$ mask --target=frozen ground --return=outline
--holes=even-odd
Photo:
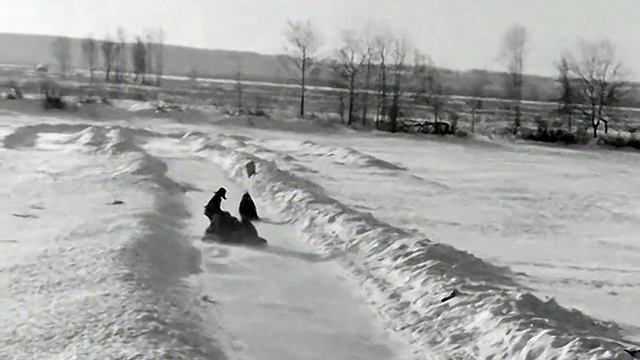
[[[541,296],[554,296],[561,304],[582,310],[599,318],[619,322],[633,328],[635,338],[639,340],[640,309],[634,305],[640,296],[640,267],[638,261],[640,246],[633,234],[640,232],[640,194],[637,190],[640,185],[640,154],[632,152],[575,150],[523,144],[456,143],[442,141],[426,141],[410,137],[390,138],[386,136],[320,136],[280,133],[254,132],[254,142],[289,155],[313,170],[296,173],[323,186],[331,195],[353,207],[368,211],[377,217],[399,227],[417,229],[431,238],[468,251],[496,264],[507,266],[520,273],[519,280],[530,286]],[[379,165],[364,156],[375,158]]]
[[[640,340],[637,329],[640,268],[634,262],[640,249],[631,236],[639,230],[637,154],[618,152],[585,152],[532,146],[426,141],[415,138],[329,132],[312,134],[228,126],[229,121],[207,124],[165,119],[77,120],[3,112],[0,116],[0,160],[2,201],[0,208],[0,317],[6,325],[0,331],[0,352],[10,359],[52,358],[179,359],[630,359],[622,350]],[[206,225],[201,208],[218,186],[225,185],[231,194],[223,206],[233,212],[243,191],[251,191],[260,212],[281,224],[257,224],[258,230],[272,245],[264,251],[202,243],[199,239]],[[243,167],[248,160],[256,162],[258,174],[247,180]],[[443,304],[440,300],[455,288],[460,294]]]
[[[266,250],[221,246],[200,242],[206,223],[202,211],[213,190],[226,185],[230,195],[226,204],[234,210],[245,189],[228,179],[216,164],[180,145],[175,136],[164,136],[144,130],[97,123],[64,124],[61,119],[19,119],[2,117],[2,195],[0,278],[3,327],[0,331],[0,354],[9,359],[57,358],[170,359],[400,359],[411,358],[406,344],[384,330],[371,307],[349,273],[332,260],[341,254],[324,254],[299,239],[293,224],[257,224],[258,231],[272,243]]]

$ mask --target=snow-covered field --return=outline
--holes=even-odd
[[[637,258],[640,248],[633,235],[640,230],[638,155],[633,153],[582,151],[526,145],[428,140],[415,137],[328,131],[294,132],[233,126],[214,113],[210,123],[131,117],[106,121],[30,115],[7,111],[0,113],[0,195],[5,199],[0,204],[0,354],[7,359],[626,359],[631,358],[621,350],[640,342],[639,320],[640,274]],[[263,250],[216,245],[199,241],[207,222],[201,208],[220,185],[230,192],[222,207],[234,212],[243,191],[250,191],[261,213],[273,222],[255,224],[271,246]],[[247,179],[244,167],[249,160],[256,162],[257,174]],[[440,301],[455,289],[460,293],[447,302]]]

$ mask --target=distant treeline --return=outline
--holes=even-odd
[[[244,80],[266,81],[280,83],[293,83],[297,82],[287,64],[286,55],[267,55],[249,52],[201,49],[167,44],[163,46],[164,74],[170,75],[207,77],[235,79],[241,62],[242,76]],[[0,63],[30,65],[45,64],[54,70],[57,65],[51,49],[57,38],[53,36],[0,33]],[[438,74],[446,94],[474,96],[473,84],[484,82],[483,97],[508,98],[504,91],[505,73],[480,70],[457,71],[441,68]],[[540,101],[559,100],[561,91],[555,78],[530,75],[523,75],[522,99]],[[333,72],[329,61],[319,61],[310,69],[307,81],[308,85],[331,85]],[[83,39],[70,37],[71,51],[69,69],[86,69],[86,62],[83,56],[82,44]],[[640,83],[631,83],[631,91],[622,101],[621,106],[640,107]],[[127,40],[132,49],[136,39],[134,33]],[[97,68],[103,71],[103,59],[98,55]]]

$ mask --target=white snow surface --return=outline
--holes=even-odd
[[[477,142],[463,143],[373,134],[306,134],[220,125],[131,118],[121,121],[84,121],[3,113],[0,117],[0,167],[1,171],[0,256],[0,354],[9,359],[491,359],[631,359],[622,349],[637,346],[640,311],[634,304],[640,296],[637,255],[640,250],[632,235],[640,229],[637,153],[603,152]],[[218,186],[226,186],[230,197],[222,206],[234,211],[243,192],[249,190],[261,214],[282,224],[257,223],[258,231],[271,242],[266,251],[209,244],[199,241],[206,224],[201,208]],[[255,161],[257,173],[248,179],[244,170],[247,161]],[[460,293],[447,302],[440,301],[455,289]]]

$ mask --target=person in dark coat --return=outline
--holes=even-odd
[[[239,213],[241,217],[243,222],[255,221],[260,219],[257,213],[257,210],[255,204],[252,199],[249,193],[247,191],[243,196],[239,205]]]
[[[221,203],[223,199],[226,200],[226,189],[221,186],[216,192],[205,207],[204,215],[210,219],[210,224],[207,230],[208,233],[213,233],[225,237],[231,236],[237,233],[241,223],[228,212],[221,209]]]
[[[210,200],[205,207],[204,213],[212,222],[213,215],[220,214],[223,212],[221,208],[221,203],[224,198],[226,201],[226,190],[224,187],[220,187],[213,196]]]

